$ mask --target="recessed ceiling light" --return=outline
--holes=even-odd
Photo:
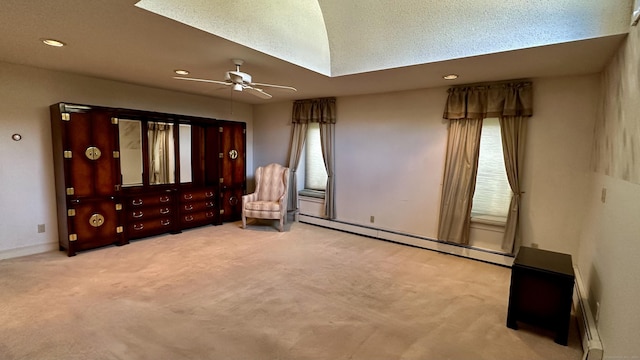
[[[458,78],[458,75],[454,74],[450,74],[443,76],[444,79],[449,80],[454,80]]]
[[[177,69],[179,70],[174,70],[175,73],[179,75],[188,75],[190,72],[186,70],[185,70]]]
[[[57,47],[62,47],[66,45],[65,43],[54,39],[41,39],[42,42],[47,45]]]

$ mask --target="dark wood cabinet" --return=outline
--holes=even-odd
[[[239,220],[241,212],[241,199],[246,187],[245,151],[246,123],[127,109],[61,103],[50,106],[58,209],[59,241],[61,250],[66,250],[70,257],[79,251],[112,244],[123,245],[130,240],[166,233],[176,233],[192,227]]]
[[[94,110],[81,106],[74,106],[63,104],[57,104],[50,107],[53,139],[53,151],[57,200],[59,238],[60,250],[66,250],[69,256],[73,256],[79,251],[111,244],[125,244],[121,215],[122,206],[119,195],[120,173],[118,160],[119,154],[117,143],[117,124],[112,123],[110,113],[106,110]]]
[[[517,320],[551,330],[556,332],[555,342],[562,345],[567,345],[573,290],[575,279],[570,255],[533,248],[521,247],[513,263],[507,319],[507,327],[517,329]]]
[[[219,159],[221,216],[222,221],[235,221],[240,219],[242,214],[242,196],[246,191],[246,151],[245,147],[246,135],[246,123],[226,122],[221,122],[219,130],[220,134],[220,148]]]

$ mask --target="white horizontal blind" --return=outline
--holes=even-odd
[[[507,216],[512,194],[507,178],[504,161],[499,121],[497,118],[483,119],[478,167],[475,192],[473,197],[472,216],[485,216],[496,217],[506,221]]]
[[[318,123],[309,123],[308,126],[305,144],[305,189],[322,190],[322,191],[326,190],[327,176],[322,153],[320,138],[320,129]]]

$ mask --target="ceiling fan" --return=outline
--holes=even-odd
[[[239,59],[232,60],[236,67],[236,71],[228,71],[226,72],[224,81],[185,77],[174,76],[173,79],[212,83],[231,86],[234,91],[246,91],[253,95],[263,99],[269,99],[273,96],[258,87],[269,87],[273,88],[293,91],[297,91],[296,88],[288,86],[252,82],[252,76],[240,70],[240,66],[244,64],[244,61]]]

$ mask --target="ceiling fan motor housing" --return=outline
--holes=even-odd
[[[235,84],[250,84],[252,80],[252,76],[248,74],[243,72],[237,71],[228,71],[227,73],[226,71],[225,79],[234,83]]]

